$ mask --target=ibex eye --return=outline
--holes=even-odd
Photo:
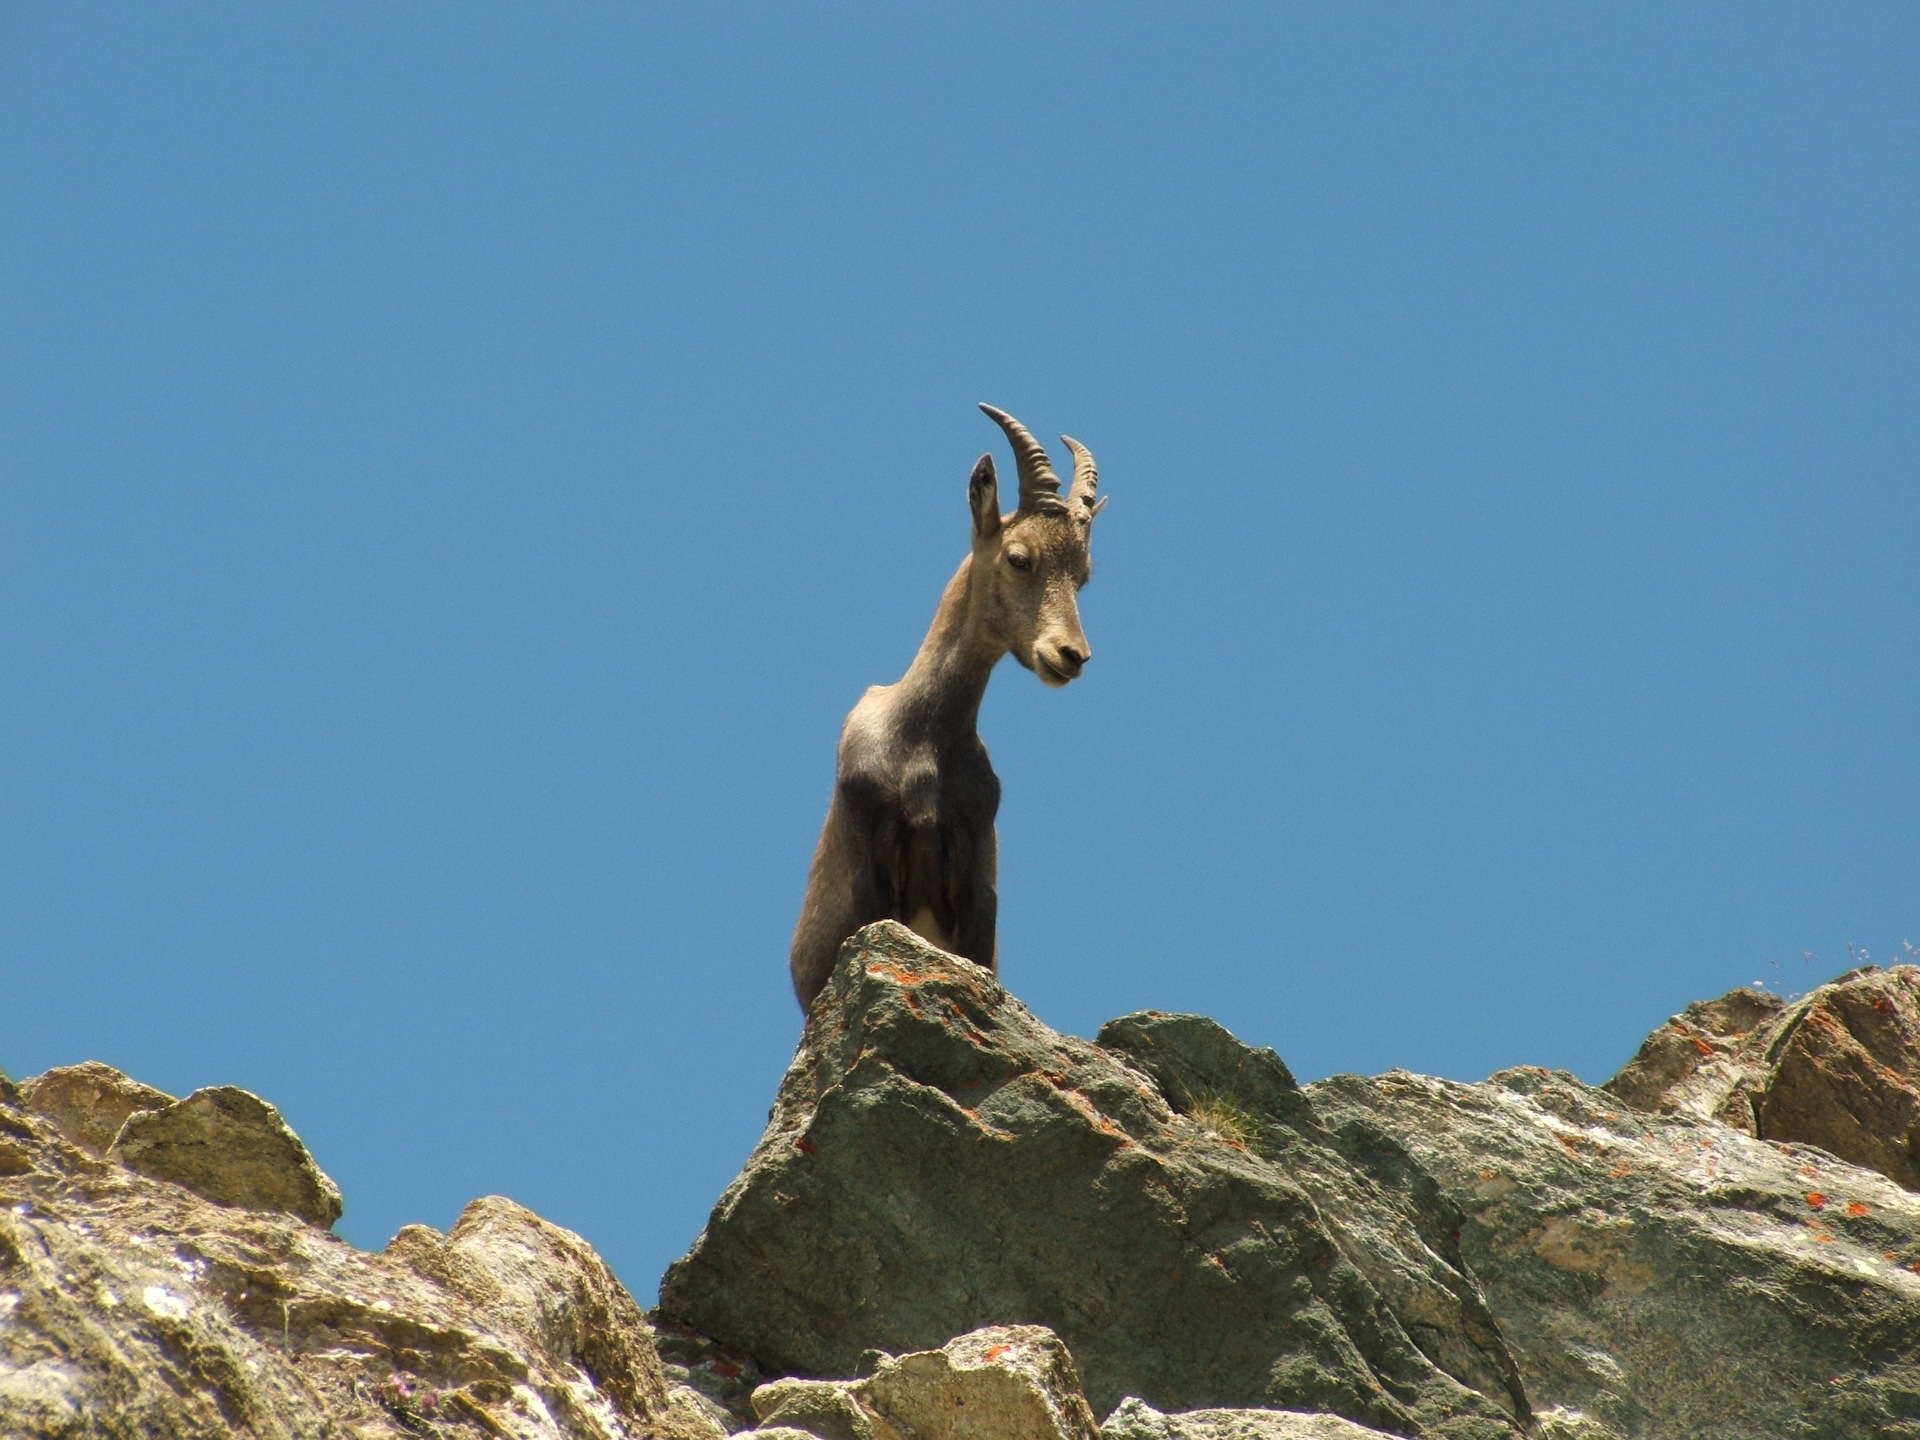
[[[1032,564],[1031,558],[1023,551],[1008,551],[1007,557],[1008,563],[1017,570],[1026,571],[1030,569]]]

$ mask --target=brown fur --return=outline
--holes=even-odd
[[[992,669],[1007,652],[1051,687],[1064,686],[1079,675],[1092,654],[1079,619],[1076,594],[1090,577],[1089,530],[1105,500],[1096,501],[1097,473],[1091,455],[1072,440],[1077,475],[1064,501],[1044,451],[1012,417],[982,406],[1007,431],[1020,466],[1021,506],[1002,516],[992,455],[982,455],[971,476],[972,548],[945,590],[926,639],[901,681],[869,689],[847,719],[840,742],[836,783],[793,942],[791,966],[796,995],[806,1009],[826,984],[843,941],[864,925],[887,917],[906,923],[936,945],[997,971],[997,842],[994,825],[1001,789],[975,725]]]

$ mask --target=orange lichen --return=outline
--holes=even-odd
[[[1846,1213],[1850,1216],[1863,1216],[1869,1213],[1869,1208],[1864,1202],[1854,1201],[1847,1204]]]
[[[1010,1344],[1000,1343],[990,1346],[984,1354],[984,1358],[988,1363],[1015,1348]]]
[[[1813,1191],[1807,1193],[1806,1200],[1809,1206],[1816,1210],[1823,1209],[1827,1203],[1827,1196],[1821,1192]]]
[[[866,968],[867,975],[878,975],[883,979],[891,979],[895,985],[917,985],[926,978],[924,974],[911,970],[903,970],[898,966],[884,966],[877,961]]]

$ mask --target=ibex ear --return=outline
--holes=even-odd
[[[982,455],[972,471],[969,487],[969,501],[973,522],[973,536],[976,544],[993,539],[999,534],[1002,523],[999,506],[996,468],[991,453]]]

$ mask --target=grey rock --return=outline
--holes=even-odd
[[[1546,1434],[1566,1440],[1620,1436],[1646,1440],[1915,1439],[1920,1424],[1920,1199],[1881,1176],[1809,1146],[1759,1140],[1709,1119],[1645,1116],[1565,1073],[1529,1068],[1502,1072],[1482,1084],[1463,1084],[1398,1072],[1370,1079],[1339,1075],[1303,1092],[1329,1130],[1373,1130],[1393,1136],[1464,1212],[1458,1248],[1509,1338]]]
[[[730,1433],[753,1427],[757,1418],[752,1407],[751,1394],[768,1379],[750,1355],[725,1347],[656,1309],[646,1315],[665,1371],[672,1380],[698,1394],[710,1413]],[[872,1373],[870,1368],[856,1373]]]
[[[883,921],[849,940],[781,1088],[767,1132],[690,1253],[667,1271],[661,1310],[780,1374],[851,1376],[865,1351],[922,1352],[984,1325],[1044,1324],[1069,1344],[1096,1409],[1134,1394],[1169,1410],[1234,1404],[1328,1411],[1398,1434],[1510,1437],[1526,1412],[1515,1363],[1470,1278],[1445,1257],[1453,1209],[1405,1150],[1377,1127],[1349,1140],[1324,1132],[1277,1058],[1242,1045],[1210,1022],[1147,1015],[1110,1025],[1100,1046],[1050,1031],[980,968],[934,949],[900,925]]]
[[[1336,1415],[1262,1409],[1211,1409],[1165,1415],[1136,1398],[1129,1398],[1108,1418],[1101,1431],[1102,1440],[1388,1440],[1384,1432],[1361,1426]]]
[[[132,1112],[107,1151],[105,1157],[151,1178],[171,1181],[221,1205],[288,1212],[326,1230],[344,1212],[340,1189],[319,1168],[301,1140],[270,1103],[234,1086],[205,1088],[160,1109]]]
[[[29,1109],[51,1122],[64,1138],[94,1158],[104,1156],[126,1120],[133,1114],[161,1109],[176,1103],[174,1096],[138,1082],[102,1062],[88,1061],[74,1066],[58,1067],[20,1083],[20,1096]]]

